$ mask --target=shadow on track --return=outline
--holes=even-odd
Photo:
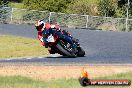
[[[52,56],[48,56],[44,58],[81,58],[79,57],[72,57],[64,56],[58,55],[60,56],[54,56],[50,55]],[[84,57],[86,57],[85,55]]]
[[[44,58],[70,58],[72,57],[64,56],[48,56],[46,57]]]

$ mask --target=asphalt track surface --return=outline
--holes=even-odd
[[[100,31],[91,30],[81,29],[67,29],[74,37],[79,39],[81,45],[86,52],[86,53],[85,57],[69,58],[61,56],[55,55],[51,55],[43,57],[22,58],[16,59],[18,58],[14,58],[12,59],[8,58],[5,60],[0,60],[0,63],[34,63],[53,64],[131,64],[132,62],[132,33],[130,32],[124,32]],[[18,36],[33,38],[37,38],[37,32],[33,29],[35,29],[33,25],[22,25],[4,24],[0,24],[0,34],[8,34]]]

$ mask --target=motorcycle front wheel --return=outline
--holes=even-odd
[[[69,57],[75,58],[76,56],[77,55],[72,52],[68,52],[70,51],[66,50],[62,44],[60,44],[60,41],[56,46],[59,50],[61,52],[65,55]]]

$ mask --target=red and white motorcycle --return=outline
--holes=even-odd
[[[65,38],[61,38],[57,35],[57,31],[52,34],[48,34],[46,35],[47,37],[46,38],[46,42],[47,40],[49,44],[48,45],[49,49],[50,48],[49,52],[51,53],[49,54],[55,54],[56,53],[60,54],[64,56],[73,57],[83,57],[85,54],[85,52],[80,45],[78,41],[75,42],[74,40],[73,42],[76,46],[76,48],[77,52],[74,52],[74,50],[71,44],[64,39]],[[66,36],[69,37],[71,36]]]

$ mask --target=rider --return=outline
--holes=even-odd
[[[46,40],[44,34],[45,36],[45,33],[49,32],[49,29],[53,28],[53,27],[57,29],[60,29],[58,25],[54,24],[56,25],[52,25],[51,23],[46,23],[42,20],[37,20],[39,21],[36,21],[35,27],[36,27],[38,34],[38,38],[41,42],[41,44],[47,48],[48,46],[48,42]]]
[[[41,43],[44,47],[45,45],[42,34],[43,30],[44,30],[45,22],[44,22],[40,20],[38,22],[37,20],[35,26],[38,33],[38,38],[41,42]]]
[[[63,38],[73,46],[73,49],[75,47],[73,41],[77,42],[78,40],[72,37],[68,31],[62,30],[60,28],[57,24],[52,24],[52,20],[50,23],[46,23],[42,20],[40,20],[36,22],[36,25],[35,25],[38,32],[38,38],[41,42],[44,47],[45,45],[45,48],[48,48],[48,44],[49,44],[47,40],[46,42],[46,38],[45,34],[50,33],[54,28],[54,31],[58,31],[56,32],[59,37]],[[64,36],[66,35],[70,37],[68,37]]]

